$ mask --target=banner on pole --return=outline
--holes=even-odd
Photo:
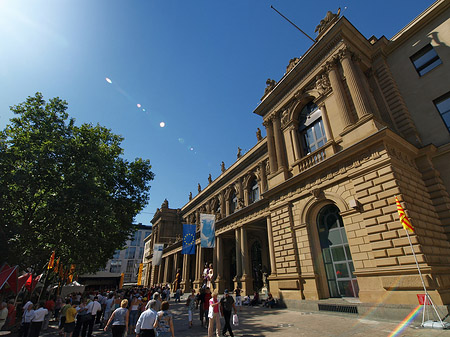
[[[189,255],[195,255],[195,243],[196,225],[188,224],[183,224],[183,233],[182,250],[182,254]]]
[[[143,263],[140,263],[139,266],[138,276],[137,281],[137,285],[139,285],[137,286],[142,285],[142,281],[141,279],[142,277]]]
[[[215,246],[215,215],[213,214],[200,214],[201,236],[201,247],[204,248],[214,248]]]
[[[161,264],[162,256],[164,245],[165,244],[154,244],[154,248],[153,255],[152,263],[154,266],[159,265]]]
[[[395,199],[399,216],[401,223],[404,229],[412,233],[414,233],[414,229],[410,221],[406,215],[406,214],[397,197],[395,195]]]
[[[124,273],[121,273],[121,275],[119,283],[119,289],[122,289],[123,288],[124,278]]]

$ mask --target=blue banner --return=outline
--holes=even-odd
[[[215,215],[213,214],[200,214],[201,234],[201,247],[204,248],[214,248],[215,246]]]
[[[195,243],[196,225],[188,224],[183,224],[183,231],[182,250],[182,254],[195,255]]]

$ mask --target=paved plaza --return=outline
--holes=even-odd
[[[233,327],[235,337],[278,336],[286,337],[309,336],[316,337],[331,336],[388,336],[395,331],[400,322],[395,322],[368,320],[353,314],[327,314],[316,312],[303,312],[285,309],[272,309],[260,307],[243,307],[239,313],[240,323],[238,327]],[[183,302],[179,303],[170,302],[170,309],[174,315],[175,336],[196,336],[207,336],[207,329],[201,327],[197,312],[195,316],[194,325],[190,330],[187,320],[187,309]],[[450,330],[441,330],[423,329],[414,323],[393,336],[450,336]],[[112,336],[111,332],[104,332],[97,328],[94,332],[95,337]],[[52,325],[44,336],[57,336],[56,326]]]

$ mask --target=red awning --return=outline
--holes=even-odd
[[[17,287],[18,291],[20,291],[27,281],[31,274],[32,273],[27,273],[19,277],[18,278],[18,282]]]
[[[13,266],[15,267],[4,268],[3,266],[1,273],[0,271],[0,289],[2,289],[4,285],[8,282],[8,283],[12,290],[16,293],[17,291],[17,271],[16,273],[17,266]],[[14,289],[11,287],[15,287]]]

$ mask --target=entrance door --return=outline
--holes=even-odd
[[[318,230],[323,259],[325,267],[330,294],[331,297],[358,297],[359,290],[356,277],[353,273],[354,269],[352,258],[350,252],[346,233],[341,216],[339,214],[339,209],[334,205],[330,204],[322,208],[319,212],[317,219]]]
[[[263,287],[262,272],[262,262],[261,245],[259,241],[255,241],[251,247],[251,257],[252,273],[254,290],[259,292],[262,288]]]

